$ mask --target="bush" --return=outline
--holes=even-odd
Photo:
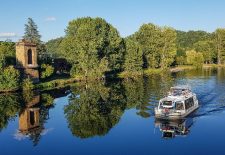
[[[33,82],[29,79],[31,78],[27,78],[25,79],[24,79],[22,83],[22,87],[23,91],[26,91],[34,89],[34,87]]]
[[[54,67],[53,67],[50,65],[46,64],[42,64],[41,67],[41,78],[44,79],[50,77],[54,72]]]
[[[17,90],[19,87],[19,77],[20,75],[18,70],[14,69],[14,67],[12,66],[11,66],[4,68],[5,69],[0,68],[0,91],[10,91]]]

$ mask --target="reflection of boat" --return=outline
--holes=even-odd
[[[189,132],[191,130],[189,130],[193,123],[193,119],[189,118],[187,119],[178,120],[174,121],[158,120],[155,121],[155,126],[159,128],[162,133],[162,137],[165,138],[173,138],[177,136],[186,136]]]
[[[189,88],[185,86],[181,86],[177,87],[172,87],[170,91],[168,96],[160,100],[158,105],[159,106],[155,107],[155,116],[156,118],[165,119],[179,119],[184,118],[191,113],[196,110],[199,106],[197,98],[195,93],[191,92],[190,88]]]

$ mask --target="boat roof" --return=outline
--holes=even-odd
[[[161,101],[174,101],[172,102],[179,101],[183,101],[192,96],[190,95],[187,96],[189,97],[186,97],[182,95],[183,96],[168,96],[161,99]]]
[[[171,87],[171,89],[180,89],[187,90],[191,90],[190,86],[186,85],[181,85],[177,86]]]

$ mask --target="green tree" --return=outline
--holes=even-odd
[[[224,64],[225,62],[225,29],[222,29],[220,28],[216,30],[214,34],[215,38],[215,46],[217,54],[217,63],[220,64]]]
[[[100,18],[92,18],[88,17],[86,18],[79,18],[76,20],[70,21],[68,26],[66,30],[66,35],[61,44],[60,45],[62,52],[67,60],[73,64],[72,72],[73,70],[72,75],[79,75],[86,78],[98,78],[104,76],[106,71],[110,71],[114,72],[120,70],[122,63],[124,51],[124,47],[122,38],[120,38],[118,31],[108,23],[104,20]],[[108,66],[104,68],[99,67],[104,65]]]
[[[11,42],[0,42],[0,62],[2,67],[5,67],[11,65],[15,65],[15,43]]]
[[[39,33],[38,28],[36,24],[33,20],[32,18],[28,18],[28,21],[26,25],[25,23],[25,32],[23,37],[24,39],[29,41],[33,43],[40,44],[41,42],[41,35]]]
[[[52,74],[53,76],[54,71],[54,67],[53,67],[50,65],[46,64],[42,64],[41,67],[41,78],[44,79],[50,77]]]
[[[17,90],[19,87],[19,75],[20,77],[19,71],[13,68],[13,66],[11,66],[4,68],[0,68],[0,91],[8,91]]]
[[[63,54],[60,49],[60,45],[63,39],[61,36],[60,38],[58,38],[50,40],[45,44],[47,53],[51,54],[53,58],[58,58],[63,57]]]
[[[37,49],[39,58],[39,61],[44,62],[45,62],[46,57],[47,53],[46,52],[46,48],[42,41],[41,40],[41,35],[39,34],[38,27],[32,18],[28,18],[28,21],[26,25],[25,23],[25,30],[23,38],[24,39],[31,42],[36,44],[37,45]]]
[[[155,68],[159,67],[160,54],[160,49],[161,35],[160,37],[161,32],[160,27],[150,23],[151,24],[146,24],[142,25],[138,31],[135,35],[136,39],[141,46],[142,50],[143,48],[144,60],[144,67],[151,68]]]
[[[174,59],[176,55],[176,49],[177,51],[176,44],[176,31],[174,29],[167,27],[163,27],[161,31],[161,35],[162,39],[161,46],[162,47],[160,51],[160,64],[161,68],[165,69],[166,68],[170,66],[174,61]]]
[[[209,41],[209,40],[207,41],[198,41],[198,42],[194,44],[194,47],[197,52],[201,52],[203,55],[204,59],[204,63],[208,64],[209,63],[213,63],[213,60],[216,59],[215,49],[214,48],[213,41]]]
[[[125,54],[124,69],[125,72],[142,72],[143,64],[143,52],[138,43],[132,40],[128,39],[126,41],[126,50]]]
[[[187,51],[186,54],[187,58],[187,62],[189,65],[193,65],[198,68],[202,67],[202,65],[204,62],[204,58],[202,53],[201,52],[197,52],[194,50],[189,50],[191,51]]]
[[[142,25],[137,33],[133,36],[130,38],[134,38],[140,44],[142,49],[143,49],[144,59],[144,67],[151,68],[157,68],[161,67],[162,68],[166,68],[172,64],[173,61],[174,63],[174,58],[176,54],[176,32],[174,29],[167,27],[160,27],[150,23],[151,24],[146,24]]]

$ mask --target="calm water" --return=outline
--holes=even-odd
[[[136,154],[164,154],[183,155],[188,154],[221,155],[225,155],[225,70],[220,69],[216,70],[192,71],[168,75],[156,76],[141,78],[134,80],[121,80],[105,83],[80,84],[72,87],[46,92],[29,92],[22,94],[10,94],[0,95],[0,154],[3,155],[32,155],[48,155],[52,154],[56,155],[61,154],[98,155],[102,154],[109,155],[113,154],[122,155],[127,154],[131,155]],[[170,87],[178,84],[188,84],[197,95],[201,106],[195,113],[185,120],[174,122],[161,122],[155,120],[153,108],[157,103],[160,98],[164,96]],[[171,131],[172,132],[165,132],[165,128]]]

